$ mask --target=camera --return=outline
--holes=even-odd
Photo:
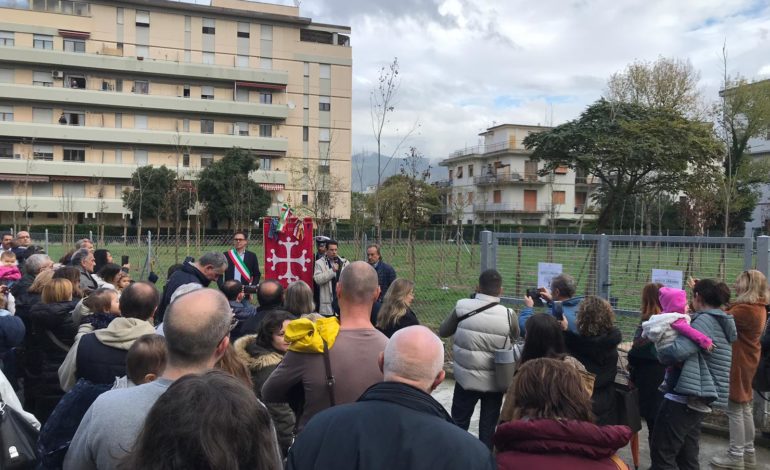
[[[259,285],[244,285],[243,288],[243,293],[248,294],[256,294],[258,289]]]
[[[535,307],[541,307],[545,305],[545,303],[542,298],[541,293],[538,288],[530,288],[526,290],[526,296],[530,297],[533,301]]]

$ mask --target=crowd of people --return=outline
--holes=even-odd
[[[130,280],[130,264],[115,264],[108,250],[98,250],[85,238],[56,263],[45,254],[17,248],[32,246],[27,232],[3,236],[0,279],[5,286],[0,297],[0,395],[39,431],[37,469],[112,469],[447,468],[452,469],[629,468],[616,454],[633,436],[615,389],[622,339],[611,304],[597,296],[578,296],[574,279],[560,274],[540,293],[549,308],[537,314],[530,296],[520,314],[501,303],[505,282],[497,270],[482,271],[473,296],[459,300],[435,333],[419,323],[414,281],[398,277],[375,243],[367,248],[366,262],[339,258],[337,241],[319,238],[312,287],[303,281],[262,280],[257,256],[249,250],[247,233],[237,231],[229,252],[211,252],[170,267],[162,292],[151,282]],[[641,320],[628,355],[631,382],[639,391],[638,413],[647,421],[652,469],[698,468],[698,444],[702,421],[713,408],[725,408],[729,420],[730,446],[711,462],[717,468],[739,469],[756,467],[752,383],[766,338],[768,284],[762,273],[750,269],[737,277],[732,303],[729,286],[712,279],[694,280],[688,292],[649,283],[642,292]],[[445,349],[440,337],[452,338],[453,394],[449,412],[431,395],[445,379]],[[467,431],[478,402],[481,410],[477,438]],[[513,352],[512,368],[500,367],[501,352]]]

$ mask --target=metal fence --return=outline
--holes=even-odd
[[[608,300],[619,314],[618,323],[628,339],[637,324],[643,286],[650,281],[653,269],[681,271],[685,282],[688,278],[719,278],[731,285],[739,273],[755,266],[753,238],[590,235],[580,235],[482,232],[480,269],[495,268],[502,274],[504,281],[504,297],[510,302],[521,303],[527,289],[537,287],[539,263],[561,263],[563,271],[575,277],[578,295],[597,295]],[[758,251],[764,250],[764,260],[758,255],[756,266],[767,274],[767,237],[758,237]]]

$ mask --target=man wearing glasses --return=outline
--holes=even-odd
[[[241,231],[236,231],[233,236],[233,249],[224,253],[228,264],[223,276],[219,278],[218,284],[221,288],[226,281],[234,280],[238,281],[245,287],[250,285],[254,286],[258,285],[261,277],[257,255],[252,252],[247,250],[248,240],[245,232]],[[243,304],[248,303],[250,296],[248,294],[244,297]]]

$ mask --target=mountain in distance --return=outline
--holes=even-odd
[[[377,154],[370,152],[360,152],[352,155],[351,179],[353,192],[362,192],[368,187],[377,185]],[[422,157],[421,162],[420,169],[423,170],[430,165],[430,177],[429,182],[434,182],[448,179],[448,168],[442,167],[438,165],[442,158],[432,158]],[[403,158],[393,158],[388,165],[388,157],[383,156],[381,161],[384,168],[382,174],[382,181],[393,175],[399,174]]]

